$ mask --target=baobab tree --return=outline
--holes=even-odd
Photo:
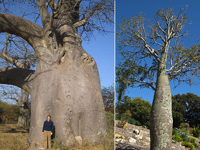
[[[1,68],[0,77],[0,83],[5,84],[9,84],[17,86],[25,90],[31,94],[31,121],[29,137],[30,149],[37,149],[43,146],[43,137],[41,133],[43,122],[48,114],[51,115],[55,125],[55,136],[64,146],[71,146],[75,144],[77,137],[87,141],[93,145],[102,141],[107,132],[107,127],[103,102],[101,94],[101,88],[97,66],[95,60],[85,51],[81,45],[82,40],[80,35],[89,35],[96,29],[103,32],[105,23],[113,23],[113,0],[91,0],[87,1],[77,0],[60,0],[56,2],[53,0],[47,2],[44,0],[38,0],[37,4],[42,22],[42,26],[25,19],[9,14],[0,13],[0,32],[5,32],[19,36],[25,40],[31,45],[35,52],[35,56],[37,60],[37,65],[36,70],[30,70],[22,68],[13,67]]]
[[[172,8],[168,8],[164,9],[160,9],[156,12],[155,19],[155,23],[150,23],[148,27],[146,24],[147,20],[142,14],[138,16],[123,19],[119,27],[117,35],[118,45],[118,49],[121,55],[121,60],[118,66],[118,79],[120,82],[120,78],[125,79],[125,83],[130,87],[150,88],[155,90],[151,113],[150,124],[151,150],[170,150],[172,147],[171,143],[172,135],[172,125],[173,121],[172,114],[172,107],[171,92],[169,82],[173,80],[177,83],[185,82],[191,85],[194,82],[193,77],[199,77],[200,63],[200,52],[199,48],[200,44],[192,45],[188,49],[182,44],[181,38],[187,35],[187,30],[183,28],[187,22],[186,11],[182,8],[178,13],[174,13]]]

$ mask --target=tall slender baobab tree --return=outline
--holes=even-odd
[[[191,85],[194,82],[193,77],[199,77],[200,63],[200,53],[199,44],[194,45],[189,48],[185,48],[182,44],[181,38],[187,35],[187,32],[184,26],[187,22],[187,18],[183,7],[178,13],[174,13],[172,8],[168,8],[164,9],[160,9],[156,12],[155,19],[155,23],[151,23],[146,27],[146,19],[141,15],[127,19],[123,19],[121,24],[120,24],[117,36],[119,49],[123,60],[118,66],[118,82],[121,78],[126,80],[122,81],[129,86],[136,87],[138,86],[142,88],[146,87],[155,90],[150,120],[151,150],[170,150],[172,147],[172,125],[173,121],[172,114],[172,106],[171,93],[169,81],[173,80],[177,83],[185,82]]]
[[[107,132],[107,127],[103,103],[97,66],[95,60],[82,48],[81,44],[82,40],[80,35],[89,35],[92,31],[96,30],[105,32],[104,28],[105,23],[113,23],[113,0],[91,0],[87,1],[77,0],[59,0],[56,2],[53,0],[48,1],[42,0],[38,0],[37,3],[42,23],[42,27],[30,21],[13,15],[0,13],[0,32],[5,32],[19,36],[28,42],[32,47],[34,49],[37,60],[37,66],[36,70],[31,70],[13,67],[1,68],[0,75],[0,83],[15,85],[25,90],[31,94],[31,121],[29,138],[30,148],[35,149],[42,147],[43,141],[43,137],[41,133],[43,122],[47,115],[51,115],[55,125],[55,135],[63,145],[68,146],[74,145],[78,136],[92,144],[98,143],[102,141]]]

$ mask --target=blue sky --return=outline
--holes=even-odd
[[[184,43],[186,47],[188,47],[192,44],[196,44],[198,40],[199,38],[200,40],[200,33],[199,29],[200,25],[200,15],[199,17],[200,11],[199,7],[200,5],[200,1],[196,0],[191,1],[187,0],[175,0],[177,1],[171,0],[164,1],[162,0],[116,0],[116,30],[122,18],[129,18],[129,17],[138,15],[141,11],[144,15],[145,13],[146,18],[150,18],[153,22],[156,11],[160,8],[163,9],[167,7],[173,7],[175,12],[178,12],[182,6],[188,5],[187,11],[186,14],[188,18],[188,20],[192,22],[192,24],[189,24],[184,27],[189,30],[190,35],[191,34],[195,34],[195,36],[192,36],[184,39]],[[153,99],[154,91],[150,89],[130,88],[129,88],[125,94],[131,97],[140,97],[151,102],[152,104]],[[200,85],[196,86],[197,85],[190,86],[184,83],[183,83],[176,88],[174,89],[173,83],[170,83],[172,94],[172,95],[181,94],[185,94],[189,92],[193,93],[199,96],[200,96]],[[196,79],[196,81],[200,81],[200,80]],[[116,64],[117,62],[117,57],[116,59]],[[116,47],[117,49],[117,44]]]
[[[92,56],[93,56],[96,61],[99,71],[101,84],[102,86],[106,86],[106,87],[114,84],[114,32],[106,35],[96,34],[95,39],[90,40],[89,42],[83,41],[83,43],[82,45],[85,50]],[[113,29],[114,31],[114,28]]]

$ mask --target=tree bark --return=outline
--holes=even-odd
[[[36,71],[32,70],[24,69],[20,68],[8,67],[6,68],[0,68],[0,82],[1,84],[5,84],[14,85],[25,90],[30,93],[31,92],[32,84],[32,80],[33,82],[35,75],[34,77],[34,72]]]
[[[18,103],[20,107],[20,114],[18,118],[18,122],[17,125],[20,126],[25,127],[29,127],[30,123],[29,122],[29,96],[28,92],[24,91],[26,90],[21,89],[21,98],[19,102],[18,100]]]
[[[167,53],[163,53],[161,57],[161,61],[158,68],[157,78],[156,87],[151,113],[150,120],[150,128],[151,146],[150,150],[171,150],[172,146],[172,127],[173,123],[172,114],[172,106],[171,93],[168,76],[166,73],[166,63]]]
[[[55,126],[55,136],[60,140],[63,145],[68,146],[73,146],[75,143],[75,136],[81,136],[83,140],[87,140],[89,143],[94,144],[101,142],[107,132],[107,127],[102,97],[98,72],[96,64],[93,58],[88,54],[81,48],[77,46],[68,47],[68,49],[65,55],[61,58],[63,62],[48,66],[48,70],[43,70],[45,63],[39,63],[36,72],[36,77],[33,84],[31,107],[31,122],[29,140],[31,149],[42,147],[43,141],[42,129],[43,123],[47,115],[51,115]]]

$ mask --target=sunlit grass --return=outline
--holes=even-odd
[[[3,125],[4,124],[0,125],[0,150],[27,150],[28,148],[28,129],[21,128],[14,124],[7,124]],[[82,146],[76,146],[72,148],[68,148],[64,147],[63,146],[58,144],[53,147],[52,150],[75,150],[113,150],[114,148],[114,114],[110,112],[106,112],[107,121],[109,130],[109,132],[103,142],[98,145],[95,145],[95,146],[87,144],[83,144]]]

